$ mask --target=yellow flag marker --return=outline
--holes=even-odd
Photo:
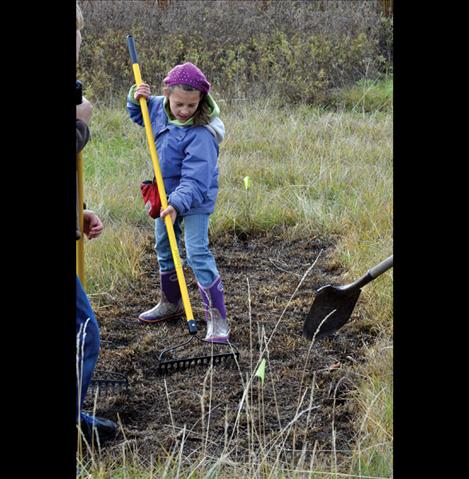
[[[250,186],[250,178],[249,176],[245,176],[243,182],[244,180],[244,185],[246,190],[248,190]]]
[[[265,373],[266,362],[265,358],[263,358],[255,374],[255,376],[259,377],[261,379],[262,383],[262,385],[264,385],[264,381]]]

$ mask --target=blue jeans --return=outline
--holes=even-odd
[[[77,359],[78,365],[77,376],[77,401],[80,400],[80,410],[84,401],[89,384],[98,358],[100,346],[100,336],[98,324],[86,294],[82,287],[80,280],[77,275],[76,280],[76,324],[77,346]],[[81,380],[81,391],[78,390]]]
[[[177,216],[174,225],[174,230],[180,255],[182,258],[181,251],[181,226],[184,221],[184,238],[187,257],[187,263],[191,268],[196,278],[197,282],[205,288],[210,287],[218,277],[219,273],[217,269],[215,259],[209,248],[208,230],[209,220],[209,214],[199,214],[195,215],[188,215],[183,217]],[[155,221],[156,245],[155,244],[159,266],[161,272],[173,271],[175,267],[172,256],[169,240],[164,221],[159,218]]]

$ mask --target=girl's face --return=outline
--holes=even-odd
[[[191,118],[195,113],[198,107],[201,95],[200,91],[186,91],[179,87],[175,87],[172,93],[169,93],[169,89],[165,88],[163,93],[168,99],[171,113],[176,119],[182,122],[185,122]]]

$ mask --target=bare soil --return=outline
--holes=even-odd
[[[101,328],[101,350],[97,369],[125,373],[130,383],[130,392],[98,396],[96,414],[120,421],[124,429],[111,447],[132,440],[141,453],[159,456],[182,442],[185,455],[198,450],[209,456],[218,457],[226,445],[232,460],[244,460],[259,443],[268,445],[269,455],[290,461],[305,448],[307,461],[313,450],[336,451],[337,458],[349,456],[356,431],[356,405],[352,399],[358,380],[355,369],[374,340],[373,332],[355,312],[349,322],[335,336],[318,340],[313,344],[302,336],[303,321],[312,304],[316,289],[327,284],[341,284],[341,270],[332,258],[333,240],[310,238],[289,241],[276,239],[273,234],[254,237],[227,235],[217,237],[211,244],[224,285],[226,304],[232,334],[231,339],[240,352],[239,364],[232,367],[197,368],[161,376],[157,375],[159,351],[188,339],[189,335],[184,318],[158,325],[142,325],[137,320],[138,314],[159,302],[159,277],[152,238],[149,238],[142,277],[132,287],[94,305]],[[192,272],[186,268],[185,274],[194,315],[198,321],[199,337],[205,337],[202,304]],[[263,386],[258,378],[254,378],[247,399],[242,401],[245,385],[259,358],[259,350],[268,340],[265,382]],[[180,351],[180,358],[209,351],[208,346],[199,341],[192,341],[189,350]],[[228,348],[219,346],[216,352],[226,352]],[[314,267],[304,275],[316,260]]]

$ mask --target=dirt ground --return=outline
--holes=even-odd
[[[311,306],[317,288],[326,284],[341,284],[341,272],[332,258],[333,241],[316,238],[281,242],[270,235],[247,238],[226,235],[213,240],[211,246],[224,283],[226,304],[232,333],[231,340],[240,352],[239,366],[207,368],[201,367],[163,376],[157,375],[158,355],[162,349],[188,339],[189,335],[184,318],[158,325],[142,325],[137,320],[138,314],[158,302],[159,278],[152,238],[148,241],[144,273],[131,289],[101,301],[95,308],[101,327],[101,351],[97,366],[100,370],[121,372],[127,376],[130,387],[129,392],[98,396],[96,414],[121,421],[123,429],[112,446],[122,444],[123,440],[134,442],[139,452],[158,457],[183,442],[184,454],[199,450],[212,457],[218,457],[224,448],[230,451],[230,459],[243,461],[259,443],[267,446],[264,452],[288,461],[304,447],[307,459],[314,450],[337,451],[337,458],[349,456],[357,426],[354,422],[356,411],[351,400],[358,380],[355,369],[374,340],[372,333],[355,311],[349,323],[333,336],[316,341],[312,346],[301,334],[304,320]],[[194,316],[198,320],[199,337],[205,337],[202,305],[192,271],[184,269]],[[259,358],[259,349],[268,340],[266,373],[264,387],[255,377],[244,401],[245,385]],[[208,345],[192,340],[189,350],[180,351],[178,358],[211,351]],[[228,348],[219,346],[215,352],[226,352]],[[304,276],[315,260],[315,266]]]

